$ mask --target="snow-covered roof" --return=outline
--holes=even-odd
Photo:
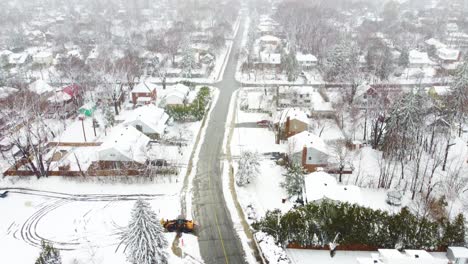
[[[0,56],[8,56],[12,54],[13,54],[13,52],[9,50],[1,50],[0,52]]]
[[[0,99],[3,99],[14,93],[18,92],[18,89],[10,87],[0,87]]]
[[[134,93],[150,93],[157,89],[157,85],[156,84],[148,82],[141,82],[134,87],[131,92]]]
[[[288,139],[288,144],[291,146],[294,153],[301,152],[305,146],[307,148],[312,148],[321,152],[325,154],[329,154],[328,146],[327,145],[323,139],[310,132],[306,131],[297,134],[289,138]]]
[[[449,86],[434,86],[429,90],[433,90],[431,91],[434,92],[438,95],[448,95],[450,93],[451,89],[451,87]]]
[[[445,48],[441,48],[437,50],[437,54],[440,59],[447,61],[447,60],[452,61],[456,61],[459,59],[460,51],[455,49]]]
[[[404,252],[408,257],[422,259],[433,259],[435,258],[426,251],[424,250],[405,250]]]
[[[265,35],[261,37],[260,36],[260,41],[263,42],[279,42],[281,41],[278,37],[270,35]]]
[[[56,90],[43,80],[42,79],[38,79],[29,85],[28,88],[30,91],[38,94],[42,94],[47,92],[51,92]]]
[[[281,54],[279,53],[261,52],[260,55],[260,59],[262,63],[269,64],[281,64]]]
[[[424,42],[428,45],[433,46],[438,49],[446,47],[447,46],[438,40],[433,38],[431,38],[427,40]]]
[[[402,253],[395,249],[379,249],[379,254],[370,253],[371,258],[357,258],[358,264],[370,264],[374,263],[385,264],[445,264],[448,260],[443,258],[439,258],[435,257],[426,251],[424,250],[406,250]]]
[[[12,64],[24,64],[26,61],[28,57],[28,54],[23,52],[24,53],[14,53],[10,54],[9,59],[9,63]]]
[[[103,152],[114,151],[131,161],[132,160],[140,163],[144,163],[147,157],[146,152],[146,147],[151,139],[145,135],[132,126],[127,126],[119,125],[121,126],[114,127],[111,132],[104,140],[100,148],[99,153],[99,158],[103,160],[114,160],[108,157],[110,156],[104,157]]]
[[[297,61],[302,62],[317,62],[317,58],[314,55],[310,54],[304,54],[300,52],[299,51],[296,55],[296,57]]]
[[[323,199],[330,199],[336,201],[360,204],[362,201],[362,197],[361,192],[359,187],[355,186],[351,186],[339,185],[334,177],[323,171],[317,171],[319,172],[314,172],[308,175],[304,176],[306,197],[308,202],[319,201]]]
[[[410,64],[423,64],[430,65],[434,64],[429,58],[428,54],[426,52],[422,52],[415,50],[411,50],[409,53],[409,60]]]
[[[49,102],[60,103],[68,101],[72,99],[72,97],[68,94],[60,90],[54,93],[54,95],[50,96],[48,99]]]
[[[277,113],[274,120],[274,123],[278,123],[282,124],[286,122],[288,117],[289,117],[290,120],[297,120],[307,124],[309,124],[309,120],[306,113],[302,110],[298,108],[287,108]]]
[[[447,30],[453,32],[458,31],[459,28],[457,24],[455,23],[448,23],[447,26]]]
[[[52,53],[49,51],[41,51],[37,53],[32,57],[35,59],[51,58],[52,57]]]
[[[126,115],[125,119],[124,124],[130,125],[140,123],[140,122],[148,126],[152,130],[156,133],[161,134],[163,133],[167,122],[169,118],[168,114],[165,113],[164,109],[159,108],[152,104],[150,104],[137,108]]]
[[[448,247],[448,250],[450,250],[455,258],[468,258],[468,248],[462,247]]]
[[[384,261],[387,260],[404,259],[405,257],[401,252],[395,249],[378,249],[380,256]]]
[[[169,92],[174,91],[178,92],[182,94],[186,95],[190,92],[190,88],[187,86],[181,83],[177,83],[176,85],[172,86],[171,86],[167,88]]]

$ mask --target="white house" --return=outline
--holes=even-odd
[[[327,145],[323,139],[307,131],[302,132],[288,138],[288,152],[293,156],[289,158],[294,162],[303,166],[303,168],[310,172],[317,171],[318,168],[328,166],[329,162],[330,153],[329,149]]]
[[[53,56],[52,52],[48,51],[43,51],[39,52],[34,55],[33,56],[33,61],[35,64],[46,65],[51,65],[53,62]]]
[[[266,45],[271,45],[276,47],[277,46],[281,43],[281,39],[277,37],[270,35],[264,35],[259,38],[260,44],[265,46]]]
[[[362,204],[362,197],[360,188],[356,186],[339,185],[334,177],[325,172],[321,171],[317,171],[304,176],[305,188],[305,197],[307,202],[319,202],[325,199],[327,199],[339,202],[347,202],[353,204]]]
[[[304,54],[300,52],[299,51],[296,55],[296,58],[299,64],[300,65],[301,65],[303,69],[309,69],[316,66],[318,61],[316,57],[314,55],[310,54]]]
[[[14,53],[10,54],[8,61],[9,64],[12,65],[23,65],[27,62],[30,57],[28,53],[24,52],[22,53]]]
[[[164,133],[169,116],[163,109],[159,108],[154,105],[150,104],[137,108],[128,114],[125,119],[124,125],[131,126],[135,128],[150,138],[155,139],[159,139]]]
[[[128,162],[136,162],[142,164],[144,164],[147,158],[147,146],[150,140],[150,138],[131,126],[116,126],[105,139],[98,151],[98,159],[101,161]]]
[[[447,254],[447,258],[455,264],[464,264],[468,263],[468,249],[464,247],[448,247]]]
[[[163,97],[161,101],[164,107],[165,106],[171,106],[180,105],[191,104],[194,100],[196,96],[196,94],[194,91],[190,91],[189,87],[183,84],[179,83],[174,86],[171,86],[167,88],[167,92],[166,93]]]
[[[29,84],[28,88],[30,91],[40,95],[44,93],[52,92],[56,90],[43,80],[41,79],[39,79],[33,82],[34,83]]]
[[[425,42],[428,46],[432,46],[436,48],[437,49],[444,48],[448,46],[444,44],[438,40],[433,38],[431,38],[425,41]]]
[[[460,58],[460,51],[455,49],[447,48],[444,47],[437,50],[437,55],[441,61],[441,62],[446,63],[450,63],[458,61]]]
[[[281,54],[279,53],[272,53],[265,51],[261,52],[260,53],[260,63],[265,66],[274,67],[279,67],[279,66],[281,63]]]
[[[411,50],[409,53],[409,66],[413,68],[431,67],[432,66],[436,64],[431,60],[426,52],[422,52],[415,50]]]
[[[250,110],[267,110],[271,106],[272,102],[273,99],[271,95],[266,95],[265,92],[261,91],[252,91],[247,93],[247,108]]]

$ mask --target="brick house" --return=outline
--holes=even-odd
[[[297,134],[308,130],[309,123],[309,119],[304,111],[297,108],[288,108],[283,110],[277,114],[274,122],[275,128],[277,132],[277,142],[278,144],[280,139],[286,139]]]
[[[155,101],[157,97],[156,84],[149,83],[145,82],[141,82],[132,89],[131,94],[132,103],[135,105],[143,105],[148,104]]]
[[[295,163],[303,166],[303,168],[309,172],[317,171],[317,168],[323,167],[327,167],[329,165],[329,161],[330,154],[327,145],[323,139],[307,131],[304,131],[293,136],[288,139],[289,157],[290,160]]]

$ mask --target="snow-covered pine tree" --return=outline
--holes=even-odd
[[[105,110],[105,117],[104,115],[105,123],[105,128],[114,126],[115,122],[115,116],[114,112],[109,108],[111,107],[106,107]]]
[[[163,228],[160,223],[156,214],[151,208],[150,204],[146,201],[142,200],[137,200],[132,210],[132,216],[129,224],[121,234],[121,244],[125,245],[124,251],[127,255],[128,261],[134,264],[163,264],[168,263],[168,255],[165,249],[168,247],[168,243],[163,233]]]
[[[241,153],[241,154],[236,175],[236,182],[238,186],[242,186],[250,183],[254,178],[258,176],[260,172],[260,168],[259,157],[258,153],[249,151],[245,151]]]
[[[399,58],[398,63],[401,67],[408,67],[409,63],[409,53],[407,49],[403,49],[401,53]]]
[[[35,264],[61,264],[62,262],[60,254],[60,252],[51,245],[47,243],[43,240],[41,243],[41,251],[40,255],[36,261]]]
[[[192,50],[190,47],[189,41],[186,41],[184,45],[183,53],[182,58],[181,65],[183,75],[187,78],[191,78],[193,70],[196,68],[196,61]]]
[[[302,196],[304,185],[304,180],[303,169],[301,165],[297,164],[292,164],[288,169],[288,170],[285,175],[284,173],[285,178],[284,182],[281,183],[281,186],[285,189],[289,196]]]

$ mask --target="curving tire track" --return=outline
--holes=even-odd
[[[123,195],[119,194],[69,194],[57,192],[53,192],[23,188],[1,188],[0,192],[7,191],[11,194],[29,195],[47,198],[51,198],[51,200],[40,204],[38,209],[21,224],[18,225],[18,229],[12,233],[14,238],[22,240],[28,244],[35,247],[40,247],[42,240],[52,244],[58,249],[67,251],[79,249],[82,243],[80,238],[75,238],[68,241],[57,241],[43,237],[37,231],[38,223],[47,215],[60,207],[76,201],[85,202],[99,202],[106,201],[110,202],[104,206],[106,207],[113,202],[118,201],[129,201],[141,199],[150,200],[164,196],[171,196],[164,194],[127,194]],[[115,223],[114,221],[115,228],[118,229]],[[116,234],[110,234],[115,236],[118,232],[117,230]]]
[[[43,237],[37,233],[37,228],[38,224],[44,216],[63,205],[70,203],[72,201],[62,200],[56,200],[42,207],[28,218],[23,224],[20,230],[20,236],[22,240],[31,245],[36,247],[40,247],[42,240],[53,244],[60,250],[72,250],[79,246],[79,243],[73,242],[63,242],[50,240]]]

